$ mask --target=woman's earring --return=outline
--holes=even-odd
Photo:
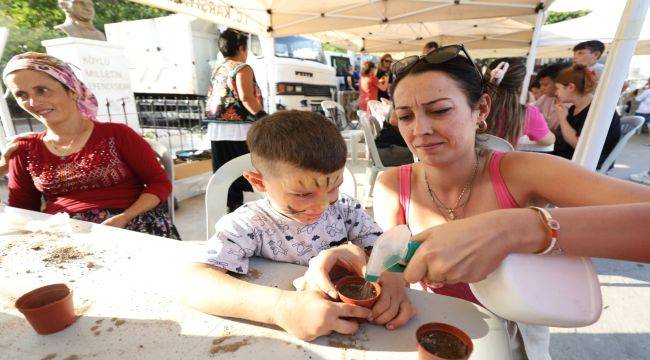
[[[478,129],[479,133],[484,133],[488,130],[488,126],[486,121],[484,120],[482,120],[478,125]]]

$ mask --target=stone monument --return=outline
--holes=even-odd
[[[94,5],[92,0],[58,0],[58,6],[62,9],[66,16],[65,23],[55,26],[55,29],[61,30],[70,37],[82,38],[86,39],[106,41],[105,35],[94,27],[93,22],[95,15]]]

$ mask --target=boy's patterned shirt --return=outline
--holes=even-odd
[[[355,199],[342,194],[336,203],[330,206],[317,222],[306,225],[291,219],[281,214],[273,208],[267,199],[263,199],[245,204],[234,212],[226,215],[215,225],[216,232],[206,244],[206,250],[199,261],[237,273],[244,274],[248,273],[249,257],[258,256],[278,261],[308,266],[309,260],[321,251],[350,241],[363,248],[371,247],[382,231],[375,221],[367,214]]]

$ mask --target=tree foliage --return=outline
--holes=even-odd
[[[66,35],[53,27],[65,21],[65,13],[58,7],[57,0],[0,0],[0,26],[8,27],[10,31],[9,36],[0,64],[0,69],[4,67],[9,59],[17,54],[28,51],[35,51],[44,52],[45,50],[40,43],[44,40],[62,37]],[[105,24],[122,21],[144,19],[168,15],[170,12],[124,0],[94,0],[96,15],[94,21],[95,27],[103,31]]]
[[[576,11],[562,12],[558,12],[550,11],[546,20],[545,25],[556,23],[572,19],[581,17],[591,13],[591,10],[578,10]]]

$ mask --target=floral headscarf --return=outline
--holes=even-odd
[[[95,96],[82,81],[77,78],[70,65],[52,56],[46,54],[34,52],[28,52],[14,56],[9,62],[3,71],[2,78],[6,85],[6,77],[11,73],[20,70],[32,70],[44,72],[63,84],[69,89],[75,92],[77,96],[76,104],[78,109],[82,116],[92,120],[96,120],[98,106],[98,102]]]

